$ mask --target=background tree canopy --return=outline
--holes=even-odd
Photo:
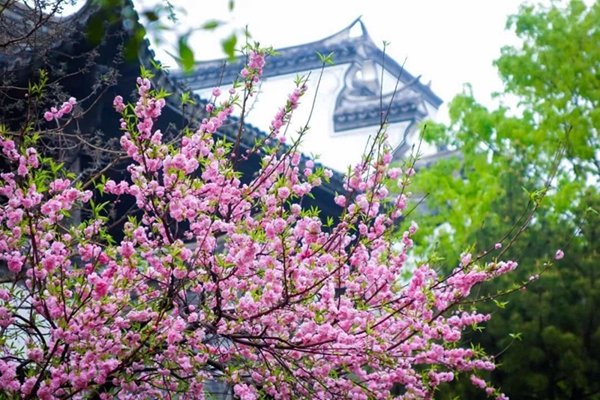
[[[416,184],[423,193],[427,193],[426,204],[433,212],[425,226],[433,227],[445,224],[448,229],[422,231],[422,238],[437,235],[438,253],[447,260],[455,259],[459,253],[472,244],[480,252],[491,247],[507,233],[525,212],[532,192],[541,188],[551,175],[553,161],[563,145],[566,150],[552,181],[553,187],[530,226],[507,252],[508,257],[518,259],[520,273],[509,277],[516,289],[545,268],[538,260],[559,248],[565,248],[566,258],[542,274],[541,280],[498,300],[507,303],[504,310],[495,314],[484,334],[472,334],[473,342],[480,343],[493,354],[499,354],[510,344],[510,348],[498,358],[505,366],[491,375],[493,383],[500,386],[512,399],[571,399],[600,398],[600,318],[596,312],[600,302],[598,259],[600,232],[598,215],[592,209],[600,210],[598,186],[600,171],[600,0],[588,6],[582,1],[574,0],[533,6],[525,5],[507,21],[507,29],[514,30],[523,43],[517,47],[505,47],[495,64],[505,86],[504,92],[498,95],[501,100],[519,100],[517,109],[502,106],[492,111],[475,101],[468,85],[449,105],[451,121],[449,126],[428,123],[424,140],[435,145],[460,149],[460,156],[445,159],[416,175]],[[468,381],[452,386],[448,397],[478,398]],[[506,282],[481,287],[492,295]],[[514,340],[508,334],[521,332],[522,341]],[[492,313],[497,307],[490,301],[485,307]],[[440,262],[440,268],[455,268]]]

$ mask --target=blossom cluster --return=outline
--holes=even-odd
[[[306,83],[302,82],[289,96],[285,106],[278,111],[271,123],[270,129],[272,137],[277,138],[281,142],[285,142],[285,136],[281,134],[281,129],[286,126],[292,117],[293,110],[297,109],[300,99],[306,92],[308,88]]]
[[[71,114],[73,107],[76,103],[76,99],[74,97],[70,97],[68,101],[64,102],[60,108],[53,107],[48,111],[44,112],[44,118],[49,122],[53,120],[61,118],[65,115]]]
[[[403,387],[398,399],[432,398],[439,385],[464,373],[490,397],[506,398],[480,378],[478,371],[494,370],[494,360],[480,350],[460,346],[465,329],[487,321],[491,317],[460,305],[476,285],[517,267],[511,260],[482,264],[466,253],[450,275],[440,274],[426,263],[415,264],[409,257],[418,224],[406,224],[407,186],[414,169],[391,167],[392,154],[383,129],[374,139],[372,147],[343,180],[346,192],[335,197],[341,213],[338,223],[324,223],[315,212],[303,206],[303,200],[333,175],[310,161],[303,163],[296,148],[279,146],[262,157],[260,171],[251,179],[241,180],[231,144],[215,138],[236,104],[230,100],[212,106],[195,131],[186,131],[177,147],[166,144],[154,124],[166,102],[152,87],[148,75],[138,79],[138,102],[128,106],[119,95],[113,105],[121,115],[122,147],[131,159],[126,180],[103,179],[97,186],[101,193],[134,199],[140,215],[128,217],[120,242],[111,241],[99,206],[91,200],[92,192],[82,190],[68,178],[49,175],[37,161],[35,148],[21,148],[12,141],[0,136],[2,152],[17,172],[2,175],[0,222],[0,260],[6,261],[14,283],[0,288],[0,390],[9,398],[117,398],[130,399],[165,398],[204,399],[208,380],[226,384],[239,399],[277,398],[352,399],[391,398],[393,388]],[[292,111],[308,88],[304,81],[291,95],[270,126],[276,137],[284,124],[291,124]],[[264,66],[264,52],[254,48],[241,76],[257,81]],[[71,211],[87,207],[95,216],[75,225],[67,222]],[[401,194],[390,200],[386,183],[397,180]]]
[[[263,68],[265,65],[265,50],[251,50],[249,56],[249,60],[248,64],[244,67],[240,73],[240,76],[245,80],[250,80],[254,83],[258,83],[263,72]]]

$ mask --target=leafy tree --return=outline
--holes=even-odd
[[[600,321],[595,312],[599,305],[597,231],[598,217],[589,207],[597,209],[600,198],[596,186],[600,176],[600,46],[600,1],[587,7],[582,0],[521,7],[518,14],[509,18],[506,28],[513,29],[522,41],[519,47],[505,47],[495,64],[505,85],[504,93],[498,95],[501,100],[518,101],[518,107],[512,109],[503,105],[491,111],[474,100],[469,87],[450,103],[451,126],[428,124],[424,138],[431,143],[460,150],[460,156],[445,159],[418,174],[415,184],[420,191],[428,194],[426,201],[431,214],[423,217],[429,222],[420,239],[435,237],[440,256],[450,260],[472,244],[478,253],[491,249],[490,257],[501,254],[517,259],[521,267],[503,285],[512,284],[515,289],[525,288],[495,301],[508,303],[482,334],[476,334],[471,338],[497,354],[511,346],[498,360],[507,365],[491,374],[492,380],[513,398],[531,399],[596,398],[600,397],[600,386],[597,379],[600,373]],[[501,249],[494,249],[497,238],[527,216],[522,211],[539,193],[548,181],[553,186],[519,242],[506,251],[509,239],[503,241]],[[570,244],[564,261],[549,269],[538,261],[542,255],[571,241],[568,232],[578,234]],[[456,386],[455,390],[465,398],[476,398],[465,386]],[[495,294],[498,285],[484,285],[479,293]],[[508,333],[519,333],[522,341],[514,340]],[[482,308],[491,311],[494,306],[491,300]],[[441,268],[453,268],[452,264],[439,263]],[[542,283],[533,283],[541,273]]]

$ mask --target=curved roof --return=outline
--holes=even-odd
[[[263,79],[306,71],[319,69],[324,65],[317,53],[324,55],[333,54],[332,58],[336,65],[349,65],[334,107],[333,118],[334,134],[356,129],[380,125],[383,121],[383,116],[388,123],[407,122],[411,124],[424,119],[428,116],[428,104],[436,110],[443,102],[429,87],[420,82],[420,77],[412,75],[373,42],[363,22],[358,18],[341,31],[319,41],[276,50],[279,54],[269,58],[263,70]],[[230,63],[221,60],[203,61],[190,73],[175,72],[171,75],[177,84],[192,90],[206,89],[230,83],[236,80],[245,63],[245,59],[239,58]],[[380,77],[382,69],[399,81],[398,89],[389,93],[381,93]],[[357,28],[361,29],[359,35],[352,35]]]
[[[382,51],[371,39],[363,22],[358,18],[342,30],[328,37],[318,41],[285,48],[277,49],[278,55],[269,60],[263,71],[263,78],[295,73],[299,71],[301,65],[303,71],[321,68],[323,64],[316,52],[325,55],[333,53],[333,61],[337,64],[341,64],[361,62],[365,60],[375,60],[394,76],[399,77],[403,83],[414,82],[414,88],[423,94],[424,100],[437,107],[443,102],[431,89],[428,85],[424,85],[387,54]],[[202,61],[191,73],[173,72],[173,78],[178,82],[184,83],[189,89],[195,90],[217,86],[222,82],[233,82],[237,77],[244,64],[244,59],[239,59],[228,64],[223,60]],[[358,23],[363,33],[357,37],[351,34],[353,29]]]

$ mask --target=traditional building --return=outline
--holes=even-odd
[[[261,84],[261,92],[249,107],[249,112],[245,120],[261,129],[266,129],[274,114],[293,87],[294,78],[298,75],[310,75],[309,87],[314,90],[317,80],[321,80],[310,125],[311,129],[302,141],[301,150],[306,154],[320,155],[319,162],[338,171],[345,172],[348,166],[359,161],[369,136],[374,136],[382,122],[386,119],[389,125],[387,130],[389,143],[395,150],[396,159],[402,158],[415,140],[418,123],[425,119],[433,119],[442,100],[434,94],[430,87],[421,83],[418,76],[413,76],[377,46],[370,37],[362,21],[358,19],[341,31],[320,41],[276,50],[279,54],[267,60]],[[205,98],[209,97],[212,88],[221,84],[227,85],[236,79],[244,60],[226,64],[223,60],[202,62],[191,74],[174,73],[170,76],[178,86],[189,88]],[[305,123],[311,110],[311,104],[305,104],[298,109],[294,119],[298,127]],[[332,54],[333,65],[325,64],[321,75],[323,63],[317,53],[324,55]],[[304,103],[311,102],[311,96],[306,96]]]

